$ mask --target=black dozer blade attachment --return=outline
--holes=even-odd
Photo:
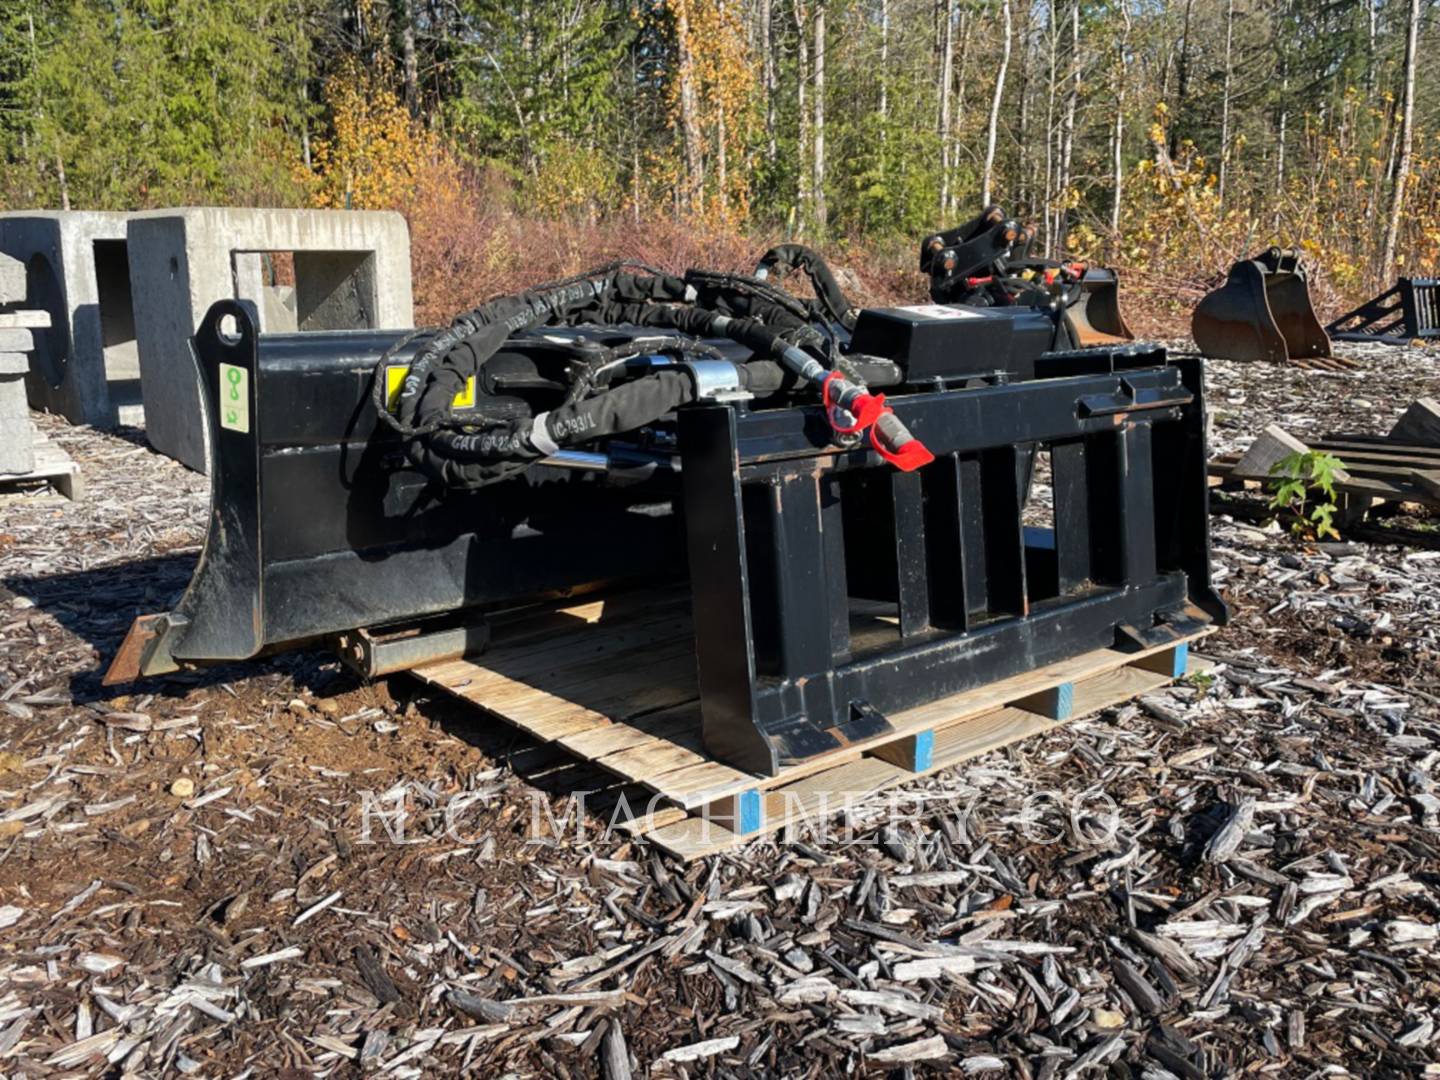
[[[206,415],[212,484],[209,529],[192,581],[173,611],[137,621],[106,677],[108,683],[175,670],[183,664],[239,660],[353,631],[526,596],[563,595],[580,586],[616,576],[683,573],[683,535],[674,516],[628,512],[653,496],[642,487],[604,489],[540,467],[506,485],[469,492],[440,488],[406,465],[401,438],[377,422],[369,393],[377,359],[406,335],[390,330],[258,335],[258,315],[247,301],[221,301],[210,310],[194,338]],[[419,336],[395,353],[393,366],[403,369],[425,338]]]
[[[212,307],[195,337],[213,482],[209,530],[193,579],[173,611],[138,619],[106,678],[112,682],[198,664],[235,661],[313,642],[347,642],[376,674],[414,663],[427,647],[484,648],[485,632],[451,614],[477,616],[619,581],[690,584],[702,741],[710,756],[760,776],[892,731],[895,713],[1100,648],[1169,644],[1226,619],[1225,606],[1211,585],[1202,364],[1149,346],[1053,353],[1054,312],[926,306],[859,311],[849,357],[895,372],[885,405],[935,456],[914,471],[899,471],[866,442],[838,441],[817,391],[707,398],[680,405],[646,431],[647,445],[671,448],[673,468],[636,475],[559,469],[551,456],[478,491],[437,487],[407,463],[402,440],[376,415],[371,382],[383,356],[401,380],[424,336],[368,331],[259,335],[253,305],[226,300]],[[510,338],[492,360],[513,376],[544,350],[609,336],[654,339],[634,326],[545,328]],[[1052,528],[1026,526],[1031,466],[1040,451],[1050,458]],[[705,339],[708,361],[757,362],[734,342]],[[584,444],[587,456],[619,461],[614,437]]]
[[[1192,335],[1199,351],[1207,357],[1232,360],[1281,362],[1331,357],[1331,342],[1317,320],[1309,294],[1307,274],[1298,251],[1273,247],[1250,259],[1233,264],[1223,285],[1203,297],[1192,316]]]

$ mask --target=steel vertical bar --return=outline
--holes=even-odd
[[[1120,503],[1121,575],[1127,583],[1141,583],[1151,580],[1156,574],[1156,534],[1154,514],[1154,476],[1152,459],[1151,430],[1149,424],[1133,424],[1121,428],[1118,434],[1117,474],[1115,478]]]
[[[902,640],[930,629],[930,600],[927,576],[926,539],[922,478],[920,474],[895,471],[890,476],[894,510],[893,523],[897,572],[899,625]]]
[[[1091,535],[1089,485],[1087,473],[1086,445],[1083,439],[1054,444],[1050,448],[1054,515],[1054,537],[1056,550],[1058,591],[1062,596],[1075,590],[1091,579]]]
[[[1028,610],[1028,603],[1022,515],[1023,507],[1017,479],[1021,453],[1018,448],[1011,446],[982,451],[979,458],[985,556],[989,609],[992,614],[1025,615]]]

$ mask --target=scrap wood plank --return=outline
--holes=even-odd
[[[1389,438],[1399,442],[1418,444],[1440,449],[1440,402],[1433,398],[1420,398],[1412,404],[1392,428]]]
[[[560,634],[576,632],[583,633],[586,627],[605,621],[633,620],[644,614],[660,615],[669,612],[679,612],[688,616],[690,601],[689,585],[618,587],[602,584],[586,587],[557,607],[556,600],[537,600],[491,613],[489,617],[494,629],[492,640],[501,645],[550,643]]]
[[[1267,480],[1272,477],[1274,467],[1291,455],[1308,453],[1309,447],[1276,424],[1270,424],[1264,430],[1240,456],[1230,470],[1231,475],[1244,479]]]
[[[1375,478],[1351,476],[1348,480],[1336,482],[1335,487],[1338,493],[1365,496],[1389,502],[1420,501],[1414,487]],[[1261,485],[1264,481],[1236,476],[1231,473],[1237,456],[1232,454],[1215,457],[1206,468],[1214,483],[1223,484],[1228,481],[1241,482],[1247,485]]]
[[[522,684],[511,694],[497,699],[480,694],[472,694],[467,685],[454,688],[438,684],[542,741],[550,741],[596,728],[615,725],[633,714],[678,705],[694,698],[693,659],[681,656],[650,670],[619,672],[586,684],[582,693],[552,693],[539,688]]]
[[[472,675],[457,667],[446,681],[447,687],[462,695],[485,703],[494,711],[531,708],[540,700],[567,700],[576,704],[589,705],[606,696],[613,686],[630,687],[638,682],[644,686],[679,685],[694,695],[695,685],[693,651],[683,642],[662,647],[647,647],[610,658],[578,664],[571,668],[535,676],[511,673],[507,667],[496,669],[471,661]]]
[[[691,701],[674,707],[630,718],[626,723],[610,725],[560,737],[554,741],[570,752],[590,760],[599,761],[624,751],[677,744],[693,737],[694,749],[699,749],[699,703]]]
[[[1316,449],[1321,449],[1343,458],[1347,465],[1350,460],[1406,461],[1422,465],[1440,463],[1440,448],[1428,447],[1414,444],[1381,440],[1370,442],[1326,438],[1317,441],[1313,444]]]

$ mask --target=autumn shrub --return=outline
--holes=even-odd
[[[1109,258],[1122,273],[1130,321],[1143,333],[1161,335],[1185,333],[1195,303],[1222,280],[1231,263],[1273,246],[1298,248],[1305,255],[1313,301],[1323,321],[1353,307],[1391,283],[1379,264],[1389,210],[1382,117],[1379,108],[1364,109],[1354,93],[1346,96],[1349,115],[1324,130],[1302,117],[1299,136],[1314,167],[1292,167],[1286,179],[1238,170],[1245,162],[1233,159],[1229,198],[1220,198],[1216,163],[1185,141],[1173,157],[1168,151],[1167,117],[1162,105],[1148,134],[1151,151],[1126,178],[1122,235],[1109,237],[1107,224],[1082,217],[1067,235],[1068,254],[1082,258]],[[1412,176],[1401,222],[1399,272],[1422,277],[1440,272],[1440,149],[1417,133]],[[1240,158],[1244,140],[1237,140],[1233,157]]]

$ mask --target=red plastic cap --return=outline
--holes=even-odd
[[[919,439],[912,439],[897,449],[891,451],[881,444],[876,432],[872,431],[871,444],[881,457],[904,472],[913,471],[935,461],[934,456]]]

